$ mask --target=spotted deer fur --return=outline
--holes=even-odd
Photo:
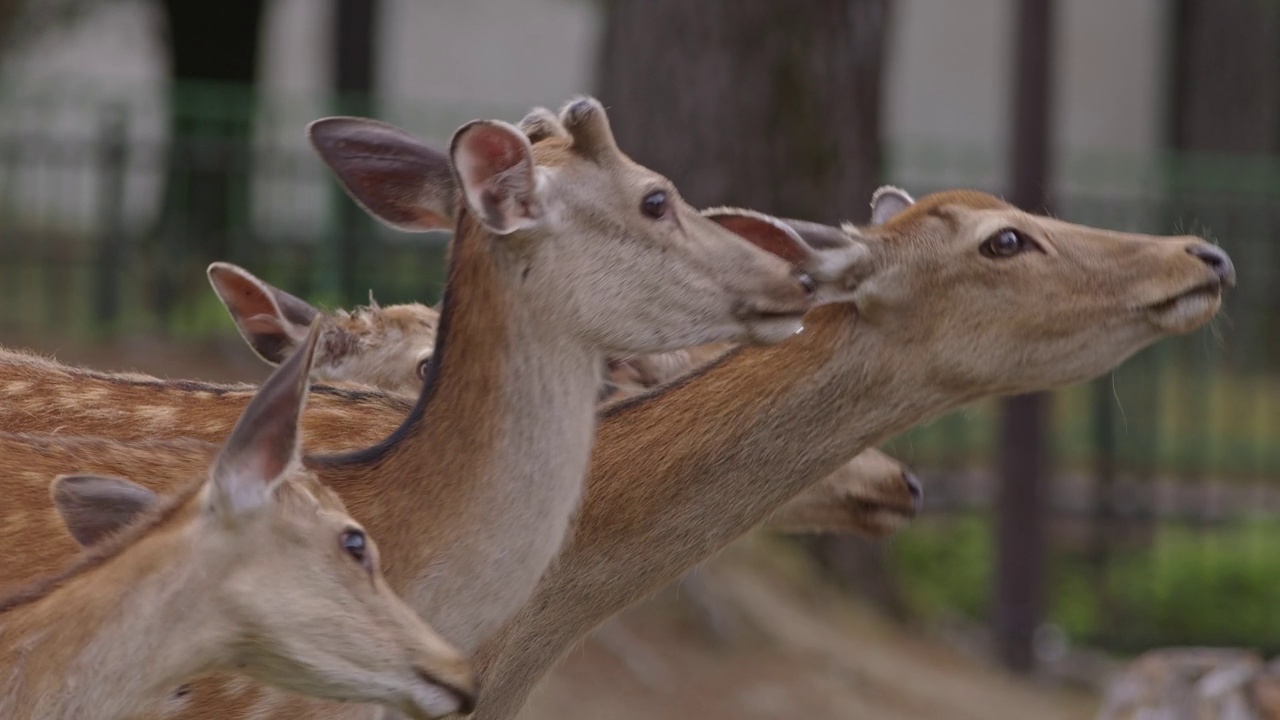
[[[382,308],[371,299],[370,305],[350,311],[339,309],[328,315],[334,320],[326,338],[338,338],[319,346],[313,372],[314,379],[368,385],[403,394],[418,392],[433,348],[439,316],[438,310],[415,302]],[[921,497],[918,483],[898,461],[875,449],[868,449],[819,483],[803,491],[772,514],[765,526],[787,533],[853,533],[877,538],[891,533],[916,514]],[[323,312],[231,263],[212,263],[208,273],[212,286],[251,348],[268,363],[275,364],[303,332],[300,322],[309,322]],[[733,347],[731,343],[712,343],[693,348],[608,359],[601,394],[602,401],[611,401],[648,391],[715,359]]]
[[[749,211],[719,210],[702,215],[683,204],[665,179],[631,162],[615,147],[603,109],[593,99],[569,103],[556,121],[558,132],[530,146],[523,133],[497,121],[469,123],[455,134],[449,159],[396,128],[367,120],[333,119],[312,125],[310,137],[352,196],[377,217],[404,230],[438,229],[456,217],[437,349],[422,394],[394,433],[377,444],[343,456],[307,457],[306,462],[375,532],[394,526],[412,533],[383,535],[389,581],[449,640],[468,651],[520,606],[563,540],[580,493],[593,433],[600,369],[607,352],[648,352],[723,340],[768,344],[793,337],[812,303],[848,295],[848,272],[862,257],[853,245],[822,253],[807,246],[789,225]],[[77,384],[80,398],[104,400],[98,389],[136,392],[128,407],[147,406],[132,416],[170,423],[172,416],[147,401],[161,397],[209,400],[208,408],[226,409],[237,389],[81,375],[93,387]],[[352,406],[386,394],[319,389],[313,399],[340,395],[353,401],[328,435],[352,434]],[[5,506],[5,532],[27,509]],[[88,413],[101,425],[125,426],[100,416],[108,401]],[[58,405],[59,423],[85,406]],[[28,362],[20,385],[45,364]],[[5,564],[0,573],[20,576],[25,568]],[[313,434],[316,413],[308,413],[303,429]],[[97,456],[80,465],[98,466]]]
[[[301,349],[275,372],[249,404],[212,466],[190,477],[205,476],[164,499],[122,478],[62,474],[51,483],[52,505],[73,536],[90,548],[68,566],[0,597],[0,716],[10,720],[75,717],[79,720],[115,720],[164,710],[177,684],[214,669],[234,670],[278,687],[320,697],[385,704],[416,718],[440,717],[471,707],[475,693],[469,664],[389,589],[378,567],[376,546],[347,514],[340,500],[298,464],[298,421],[307,392],[309,366],[318,333],[304,335]]]

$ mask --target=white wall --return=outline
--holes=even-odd
[[[594,0],[383,0],[379,31],[379,115],[440,142],[458,125],[478,115],[517,120],[529,107],[540,104],[555,107],[573,95],[591,90],[600,36],[600,13]],[[1002,188],[1010,114],[1007,95],[1013,50],[1012,0],[896,0],[888,53],[884,118],[891,152],[890,177],[905,184],[981,184]],[[1060,179],[1079,175],[1079,150],[1099,150],[1108,155],[1147,155],[1160,146],[1165,101],[1162,68],[1167,21],[1165,0],[1059,0],[1055,129],[1063,151],[1056,166]],[[165,58],[159,39],[161,16],[147,0],[123,0],[93,7],[77,23],[29,43],[7,66],[4,85],[55,93],[72,102],[104,97],[141,107],[130,120],[133,137],[163,141]],[[306,121],[329,112],[332,0],[271,0],[265,24],[262,73],[268,115],[259,134],[267,145],[305,152],[301,130]],[[261,183],[258,216],[264,223],[305,224],[297,229],[308,233],[320,219],[327,185],[320,177],[290,190],[289,183]],[[0,127],[33,124],[89,137],[101,120],[72,108],[51,118],[27,111],[0,117]],[[130,215],[145,215],[154,209],[157,177],[139,166],[130,176]],[[93,185],[92,174],[50,170],[39,180],[67,186],[66,197]],[[59,221],[75,224],[93,216],[91,201],[57,211]],[[36,197],[37,182],[17,195]],[[20,203],[29,212],[52,212]]]
[[[894,0],[894,15],[886,78],[886,101],[883,109],[887,138],[892,144],[916,149],[896,155],[890,173],[912,176],[921,163],[932,163],[943,176],[961,177],[960,166],[980,165],[979,179],[996,184],[1003,183],[1011,115],[1008,93],[1012,79],[1015,23],[1012,0]],[[1168,3],[1161,0],[1059,0],[1057,7],[1056,90],[1053,132],[1062,149],[1057,166],[1060,176],[1071,173],[1078,155],[1103,153],[1142,156],[1159,148],[1162,139],[1165,79],[1163,74]],[[932,154],[919,148],[937,146]]]

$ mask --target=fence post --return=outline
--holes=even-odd
[[[123,225],[126,177],[127,147],[127,117],[124,108],[111,105],[104,114],[99,131],[99,165],[98,232],[99,244],[96,261],[95,303],[93,315],[95,334],[111,334],[115,329],[120,313],[121,278],[123,274],[125,233]]]
[[[376,33],[378,4],[375,0],[338,0],[334,16],[335,70],[335,84],[341,101],[357,100],[362,107],[355,110],[356,115],[372,111],[372,94],[375,88],[377,55],[374,39]],[[344,303],[350,303],[361,299],[368,288],[363,286],[365,279],[362,274],[366,252],[362,247],[363,236],[368,235],[373,222],[367,215],[345,197],[341,197],[337,206],[338,220],[337,256],[338,284]],[[344,113],[351,113],[353,108],[344,108]]]
[[[1004,401],[1001,429],[996,539],[997,551],[994,629],[1000,656],[1010,669],[1029,672],[1035,666],[1034,635],[1043,618],[1047,552],[1046,511],[1047,420],[1050,395],[1039,393],[1014,397]],[[1012,133],[1012,201],[1028,211],[1048,211],[1048,174],[1053,38],[1052,26],[1053,0],[1017,0],[1015,16],[1016,55],[1012,58],[1014,70]]]
[[[1107,376],[1092,383],[1093,392],[1095,461],[1094,468],[1094,494],[1092,511],[1090,561],[1092,568],[1094,592],[1099,601],[1101,632],[1113,630],[1114,620],[1110,605],[1108,579],[1113,532],[1115,520],[1114,500],[1117,466],[1117,452],[1111,378]]]

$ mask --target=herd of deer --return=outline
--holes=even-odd
[[[0,352],[0,718],[229,718],[514,717],[537,682],[572,645],[611,615],[657,591],[753,527],[886,535],[915,514],[922,492],[908,471],[872,446],[923,421],[978,398],[1054,388],[1099,376],[1159,338],[1200,328],[1214,316],[1235,272],[1225,252],[1195,237],[1152,237],[1088,228],[1024,212],[984,193],[952,190],[916,200],[894,187],[875,193],[869,225],[833,227],[730,208],[693,210],[665,178],[632,162],[615,144],[605,112],[595,99],[577,99],[557,113],[535,109],[519,125],[477,120],[456,130],[447,154],[390,125],[365,119],[329,117],[308,127],[311,144],[354,200],[384,223],[408,232],[453,229],[443,305],[377,305],[329,315],[229,264],[210,265],[208,277],[252,350],[277,369],[260,388],[96,372],[17,352]]]

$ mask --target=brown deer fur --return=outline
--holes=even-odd
[[[189,477],[206,476],[163,500],[128,481],[110,477],[60,475],[51,485],[52,503],[73,534],[93,544],[76,561],[0,599],[0,716],[9,720],[45,718],[124,719],[163,709],[177,684],[214,669],[235,669],[259,680],[300,693],[348,701],[385,703],[416,718],[440,717],[472,706],[473,682],[467,661],[389,590],[378,568],[377,550],[335,496],[298,463],[298,422],[307,393],[307,375],[318,332],[313,331],[249,404],[214,463]],[[358,554],[342,548],[357,541]]]
[[[432,353],[439,316],[438,310],[416,303],[381,307],[371,299],[370,305],[349,311],[339,309],[328,315],[331,321],[317,350],[312,375],[315,380],[361,384],[403,394],[420,392],[425,366]],[[918,483],[898,461],[876,449],[868,449],[818,484],[804,490],[772,515],[765,525],[777,531],[796,533],[853,533],[873,537],[888,535],[916,514],[921,496]],[[253,351],[268,363],[275,364],[300,341],[306,327],[321,311],[232,264],[219,262],[209,266],[209,281]],[[601,395],[603,401],[612,401],[653,389],[715,359],[733,347],[730,343],[713,343],[686,349],[609,359]],[[165,433],[185,434],[180,421],[167,428],[153,428],[153,438]],[[335,452],[349,447],[311,447],[314,451]]]
[[[614,147],[602,107],[583,99],[567,105],[559,118],[566,131],[531,148],[519,130],[498,122],[472,122],[455,134],[450,160],[400,131],[372,121],[337,119],[312,124],[311,139],[354,197],[385,221],[409,229],[435,229],[457,212],[437,351],[423,392],[401,427],[382,443],[347,456],[307,459],[308,466],[379,528],[384,523],[414,532],[384,539],[388,578],[447,638],[464,649],[472,648],[521,605],[563,540],[579,497],[593,433],[600,370],[605,352],[649,352],[719,340],[780,342],[799,330],[805,312],[828,286],[838,295],[848,265],[862,256],[853,246],[823,255],[808,248],[790,227],[760,215],[720,213],[736,220],[732,232],[684,205],[666,180],[632,163]],[[104,380],[104,386],[129,387],[141,393],[204,392],[227,399],[222,390]],[[440,168],[456,168],[459,190],[439,186]],[[6,505],[6,532],[27,511]],[[770,249],[771,255],[741,241],[744,236]],[[411,194],[394,183],[413,177]],[[24,572],[8,565],[1,570],[9,578]],[[26,380],[5,387],[14,398]],[[348,429],[348,416],[332,434]],[[466,202],[447,206],[460,194]]]
[[[829,473],[859,450],[979,397],[1055,388],[1095,377],[1161,337],[1200,328],[1217,312],[1222,287],[1234,284],[1235,274],[1227,255],[1197,238],[1164,238],[1102,231],[1025,213],[982,193],[954,191],[927,196],[878,227],[845,229],[870,249],[872,266],[852,303],[814,309],[801,336],[773,348],[744,348],[664,390],[613,406],[601,420],[584,500],[573,535],[529,602],[477,655],[486,691],[475,720],[514,717],[532,688],[565,651],[600,622],[669,583],[749,529],[802,487]],[[1024,241],[1012,256],[989,255],[990,243],[1006,229],[1016,230]]]
[[[985,396],[1057,387],[1095,377],[1163,336],[1191,331],[1208,321],[1220,305],[1220,289],[1234,280],[1227,257],[1196,238],[1160,238],[1097,230],[1024,213],[982,193],[955,191],[926,197],[881,227],[844,229],[870,252],[851,301],[810,312],[804,333],[773,348],[742,348],[675,384],[611,407],[600,422],[583,505],[572,538],[524,608],[481,648],[482,687],[480,718],[511,717],[535,683],[568,647],[602,620],[667,584],[753,526],[797,492],[847,462],[857,451],[949,409]],[[346,501],[382,537],[392,569],[422,562],[413,552],[425,534],[412,518],[417,502],[365,475],[335,485]],[[224,717],[252,706],[258,693],[204,684],[197,688],[206,717]],[[135,462],[98,448],[82,456],[52,458],[34,472],[45,479],[79,461],[95,472],[111,472],[114,462]],[[1008,257],[989,255],[990,240],[1011,227],[1030,239],[1025,249]],[[22,536],[32,548],[50,532],[32,517]],[[5,572],[20,572],[33,561],[25,557],[3,559]],[[305,706],[292,703],[269,717],[298,719]],[[12,455],[15,468],[41,462],[40,452]],[[830,231],[796,222],[806,236]],[[335,708],[323,717],[348,717]],[[1203,258],[1220,255],[1216,266]]]

